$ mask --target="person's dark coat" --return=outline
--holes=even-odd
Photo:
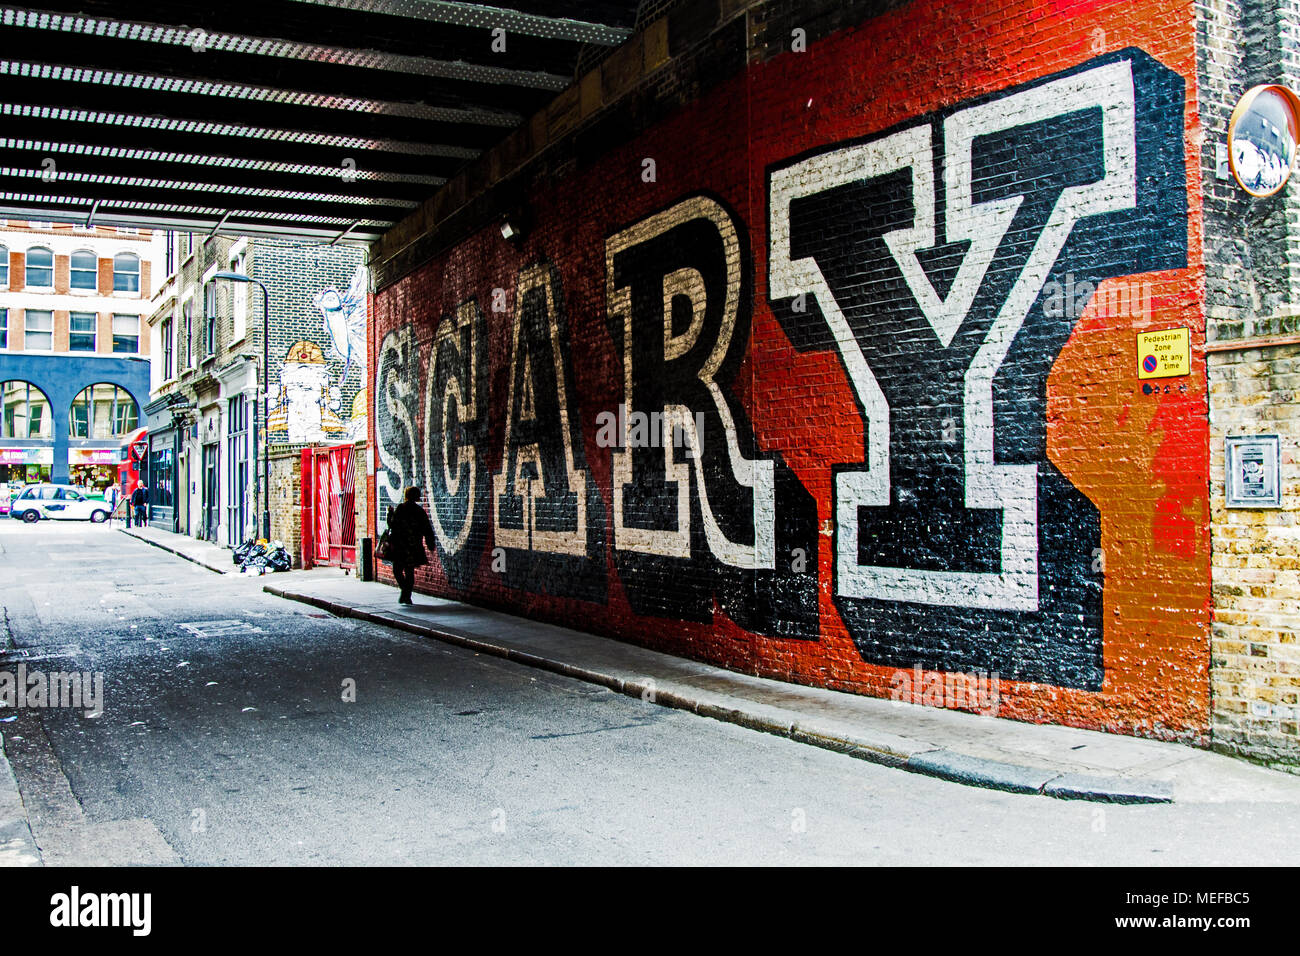
[[[146,504],[146,493],[143,487],[139,486],[133,491],[130,501],[133,506],[139,507]]]
[[[436,547],[433,527],[427,512],[416,502],[403,502],[390,510],[388,523],[389,535],[389,553],[391,563],[414,567],[422,566],[428,563],[425,544],[432,550]]]

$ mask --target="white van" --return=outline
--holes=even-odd
[[[89,520],[95,523],[101,523],[109,517],[109,504],[103,500],[86,498],[80,489],[70,485],[42,484],[26,485],[12,503],[9,516],[31,524],[42,519],[71,520]]]

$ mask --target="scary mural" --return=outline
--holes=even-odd
[[[1060,44],[1058,69],[1014,72],[1015,36],[1004,37],[1007,82],[926,65],[949,84],[931,112],[843,110],[853,93],[790,55],[756,66],[588,172],[554,184],[533,197],[539,229],[518,247],[487,229],[378,296],[373,412],[379,521],[409,483],[424,487],[439,546],[423,587],[772,676],[882,695],[899,669],[991,674],[1005,683],[1003,714],[1173,737],[1204,726],[1203,674],[1208,586],[1203,379],[1139,388],[1129,355],[1136,330],[1201,325],[1188,141],[1190,36],[1178,35],[1141,50],[1117,29],[1099,52],[1094,32]],[[706,122],[742,124],[731,107],[739,95],[771,111],[778,134],[738,136],[701,170],[648,184],[622,171]],[[866,29],[823,41],[823,58],[881,58]],[[1167,648],[1175,661],[1152,700],[1149,656]],[[821,123],[780,124],[823,98]],[[1039,25],[1072,38],[1068,17]],[[884,79],[878,103],[899,101]]]

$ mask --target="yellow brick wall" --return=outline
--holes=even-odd
[[[1212,737],[1215,748],[1253,758],[1300,773],[1300,648],[1295,637],[1300,628],[1300,479],[1295,466],[1300,446],[1300,344],[1209,354],[1212,536],[1212,578],[1215,609],[1212,636],[1211,690],[1213,705]],[[1225,504],[1225,438],[1231,435],[1278,434],[1281,447],[1282,509],[1228,509]]]

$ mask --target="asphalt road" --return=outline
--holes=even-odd
[[[1246,803],[1113,807],[980,790],[898,771],[630,698],[591,685],[372,625],[341,619],[264,594],[259,579],[218,575],[103,526],[0,523],[0,596],[9,643],[0,651],[0,670],[88,671],[104,674],[104,711],[98,718],[68,708],[29,708],[0,718],[0,729],[46,863],[321,864],[1222,864],[1293,863],[1300,855],[1300,809],[1294,804]]]

